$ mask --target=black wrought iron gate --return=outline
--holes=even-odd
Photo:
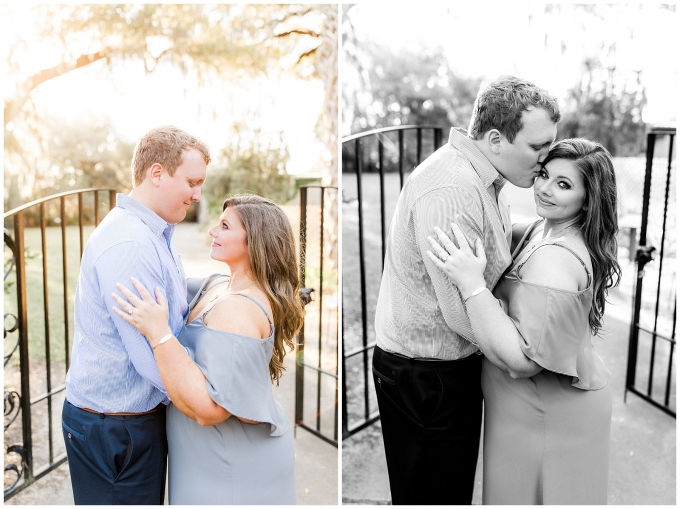
[[[342,140],[342,169],[343,173],[342,218],[342,338],[342,437],[346,438],[374,423],[379,417],[370,375],[372,351],[375,345],[373,321],[386,247],[385,240],[396,201],[407,177],[416,166],[444,143],[444,128],[436,126],[415,126],[410,125],[378,129],[347,137]]]
[[[646,170],[643,192],[643,206],[639,245],[636,254],[637,274],[629,343],[626,383],[626,395],[630,391],[672,416],[676,417],[675,373],[673,369],[677,311],[676,300],[676,211],[676,177],[675,128],[653,128],[647,137]]]
[[[4,404],[5,475],[4,500],[7,500],[66,461],[66,456],[61,435],[61,405],[65,391],[64,378],[68,368],[73,318],[69,309],[85,240],[84,229],[91,231],[115,204],[115,189],[88,189],[58,194],[23,205],[4,214],[5,271],[4,278]]]
[[[336,239],[328,238],[333,232],[332,224],[337,225],[337,217],[333,213],[333,201],[337,202],[337,186],[302,186],[300,190],[300,275],[304,293],[310,294],[313,301],[306,304],[305,322],[298,336],[298,344],[296,350],[296,377],[295,424],[336,447],[338,443],[338,257],[333,245]],[[332,418],[322,419],[324,415]]]

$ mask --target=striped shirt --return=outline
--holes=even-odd
[[[460,293],[443,271],[436,267],[426,253],[431,248],[427,240],[427,235],[434,235],[433,228],[437,225],[453,239],[450,223],[456,221],[473,247],[476,238],[482,239],[487,257],[487,264],[484,275],[488,288],[492,290],[511,261],[510,244],[512,231],[508,206],[501,190],[506,181],[467,136],[465,130],[452,129],[447,144],[439,149],[415,169],[402,189],[390,227],[381,285],[376,308],[375,324],[377,344],[381,349],[413,358],[452,360],[466,357],[478,351]]]
[[[169,404],[169,399],[161,380],[151,347],[144,337],[111,310],[114,305],[118,306],[110,295],[114,292],[119,293],[114,284],[120,283],[135,291],[130,279],[133,275],[152,293],[157,285],[167,298],[169,306],[169,325],[176,337],[181,331],[188,308],[186,298],[186,279],[179,255],[170,244],[175,225],[167,223],[152,211],[128,195],[118,194],[116,201],[117,207],[111,210],[92,234],[84,250],[75,298],[75,329],[71,364],[66,377],[66,399],[76,407],[85,407],[101,412],[144,412],[152,409],[160,403]]]

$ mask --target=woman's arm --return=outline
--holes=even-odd
[[[207,392],[206,379],[199,367],[193,362],[179,342],[174,336],[162,344],[158,344],[161,338],[173,334],[168,325],[168,308],[166,299],[157,287],[155,292],[158,303],[154,300],[144,286],[133,278],[132,282],[139,292],[141,299],[123,285],[117,287],[129,302],[114,294],[114,299],[126,313],[115,307],[113,309],[121,318],[135,327],[147,338],[153,349],[161,378],[170,399],[180,411],[203,426],[218,424],[231,416],[229,412],[214,402]]]
[[[174,335],[170,340],[154,348],[154,354],[163,383],[172,402],[180,411],[203,426],[211,426],[224,421],[232,415],[222,407],[216,404],[209,395],[206,386],[206,379],[199,367],[193,362]]]
[[[443,231],[437,228],[436,233],[443,247],[432,238],[429,239],[434,252],[428,253],[435,264],[451,278],[458,288],[465,302],[468,315],[476,340],[482,352],[492,363],[515,378],[524,378],[533,376],[544,368],[525,356],[520,346],[520,335],[511,319],[507,316],[492,293],[487,289],[478,294],[471,296],[478,288],[486,288],[483,272],[486,265],[486,259],[481,241],[477,239],[474,246],[478,256],[472,252],[466,239],[459,227],[452,222],[452,230],[460,247],[458,249]]]

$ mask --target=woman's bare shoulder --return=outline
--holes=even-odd
[[[231,294],[220,299],[210,311],[204,321],[209,327],[224,331],[262,339],[268,338],[270,334],[270,326],[268,318],[260,307],[253,300],[237,294]],[[264,294],[258,295],[262,292],[242,292],[257,301],[271,314],[268,303],[263,301]]]
[[[578,241],[560,243],[568,249],[559,245],[549,244],[538,249],[530,256],[520,272],[520,277],[524,282],[561,290],[574,291],[584,290],[588,283],[588,273],[579,259],[580,258],[586,266],[588,271],[591,272],[589,256],[584,244]],[[578,254],[578,259],[574,254]]]

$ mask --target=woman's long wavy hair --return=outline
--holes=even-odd
[[[230,206],[237,213],[243,224],[246,232],[246,242],[252,273],[256,282],[268,297],[272,309],[275,332],[273,352],[269,367],[272,382],[278,383],[284,369],[283,360],[286,354],[285,346],[294,349],[294,338],[303,324],[304,312],[300,295],[300,286],[294,234],[289,221],[282,209],[271,200],[254,195],[237,195],[226,199],[223,205],[223,211]]]
[[[544,166],[554,159],[564,159],[572,161],[580,173],[586,189],[584,204],[577,222],[590,255],[593,268],[593,300],[588,322],[592,332],[595,336],[601,328],[608,289],[619,284],[621,276],[621,270],[617,260],[617,243],[616,236],[618,232],[616,178],[610,154],[601,144],[584,139],[563,139],[551,147],[548,155],[542,164]]]

